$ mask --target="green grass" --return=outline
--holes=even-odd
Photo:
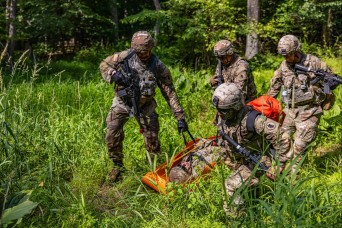
[[[40,203],[37,208],[20,222],[18,227],[199,227],[254,227],[308,227],[313,226],[328,227],[337,226],[342,214],[341,201],[341,161],[342,121],[341,116],[342,94],[342,85],[336,90],[337,100],[332,110],[325,112],[319,127],[318,137],[310,150],[297,179],[283,174],[275,183],[262,176],[260,185],[254,188],[242,188],[241,192],[246,200],[243,216],[236,218],[227,218],[222,208],[223,200],[222,182],[231,172],[227,167],[219,165],[213,170],[211,178],[176,190],[167,195],[160,195],[141,183],[140,178],[152,168],[145,158],[146,154],[137,122],[130,120],[125,126],[124,163],[127,170],[124,174],[124,181],[113,185],[107,181],[107,174],[112,165],[108,158],[104,141],[105,131],[105,118],[110,107],[113,95],[111,86],[103,82],[95,65],[76,62],[55,62],[35,68],[28,67],[23,59],[17,65],[12,75],[6,74],[4,68],[0,73],[0,125],[0,184],[0,201],[1,209],[10,207],[10,203],[20,192],[33,190],[30,200]],[[194,72],[184,68],[175,67],[171,69],[178,94],[186,113],[191,132],[196,137],[205,137],[214,135],[216,131],[212,124],[215,112],[210,103],[212,91],[208,83],[212,71],[206,70]],[[161,163],[183,148],[183,139],[177,132],[177,123],[165,101],[158,91],[157,99],[160,122],[160,139],[162,143],[162,154],[158,157],[157,164]],[[278,59],[272,57],[260,69],[254,65],[254,76],[260,94],[266,92]],[[325,59],[335,72],[342,75],[341,59]]]

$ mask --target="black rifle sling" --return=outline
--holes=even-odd
[[[254,126],[255,120],[258,115],[261,115],[261,113],[255,110],[253,110],[249,112],[247,116],[247,122],[246,120],[247,130],[250,132],[255,132],[255,128]]]
[[[140,99],[140,92],[139,88],[136,88],[135,89],[134,79],[132,73],[131,67],[129,65],[129,60],[137,53],[133,50],[130,50],[128,54],[124,59],[123,61],[128,78],[129,84],[131,84],[126,87],[129,87],[131,91],[131,100],[130,102],[131,104],[128,103],[127,105],[134,109],[134,116],[135,116],[140,128],[140,129],[144,129],[144,128],[140,120],[140,119],[142,116],[139,105]],[[138,89],[139,91],[138,93],[134,92]],[[146,121],[144,117],[145,126],[146,125]]]
[[[222,73],[222,64],[221,60],[218,60],[219,72],[218,77],[219,81],[218,82],[218,86],[224,83],[224,81]]]
[[[157,58],[153,53],[150,60],[150,61],[148,65],[148,69],[153,73],[155,78],[157,78]]]

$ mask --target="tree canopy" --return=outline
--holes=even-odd
[[[24,51],[29,49],[38,55],[45,55],[53,53],[73,53],[82,48],[101,44],[105,46],[110,45],[125,46],[135,31],[140,30],[147,30],[153,33],[157,22],[159,27],[156,38],[158,42],[158,54],[163,55],[173,61],[197,66],[210,63],[212,56],[212,46],[220,39],[231,39],[240,53],[244,50],[246,43],[246,36],[250,30],[247,18],[247,0],[242,1],[232,0],[162,0],[158,1],[136,0],[104,0],[100,1],[80,0],[59,0],[55,1],[31,0],[27,1],[19,0],[2,1],[0,6],[1,18],[0,40],[3,50],[6,43],[10,40],[9,27],[12,21],[15,27],[14,41],[16,51]],[[293,34],[299,36],[302,42],[308,45],[315,44],[328,48],[331,54],[341,55],[342,7],[342,1],[320,0],[271,0],[260,0],[260,18],[254,29],[259,37],[259,53],[273,52],[280,37],[286,34]],[[156,2],[160,3],[161,10],[157,9]],[[15,12],[11,10],[14,3],[16,7]]]

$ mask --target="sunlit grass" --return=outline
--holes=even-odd
[[[228,224],[231,226],[264,227],[311,226],[318,224],[325,226],[334,226],[341,216],[341,156],[342,124],[341,120],[342,86],[336,90],[337,99],[334,108],[325,113],[321,121],[319,135],[313,147],[309,149],[308,157],[297,179],[284,175],[276,182],[272,182],[262,176],[260,186],[250,189],[246,188],[240,189],[246,201],[245,214],[237,218],[227,218],[222,208],[223,200],[222,182],[231,172],[226,166],[218,165],[213,171],[210,178],[177,190],[166,195],[158,194],[141,183],[140,178],[145,174],[183,148],[183,140],[177,131],[177,123],[161,94],[157,93],[157,99],[160,124],[160,138],[162,145],[162,154],[155,160],[147,161],[142,136],[139,132],[138,124],[132,119],[125,126],[124,163],[127,170],[121,183],[113,184],[106,179],[112,164],[108,157],[104,141],[105,131],[105,118],[110,107],[113,93],[111,86],[103,82],[99,73],[88,73],[86,65],[81,63],[74,73],[72,67],[78,63],[62,63],[52,71],[47,70],[52,66],[36,67],[32,69],[24,64],[23,58],[16,66],[15,71],[9,75],[1,71],[0,114],[1,131],[0,136],[0,192],[3,197],[6,189],[10,190],[6,200],[13,199],[15,193],[24,190],[33,190],[31,199],[40,204],[31,216],[26,216],[24,224],[30,226],[70,227],[74,226],[91,227],[95,226],[126,227],[224,227]],[[214,135],[216,131],[212,124],[215,112],[210,103],[212,91],[208,83],[211,71],[193,72],[176,66],[171,70],[179,97],[186,113],[191,132],[196,137],[206,137]],[[273,69],[258,68],[253,71],[259,94],[267,92],[269,81],[273,74]],[[341,59],[327,59],[328,64],[337,72],[342,72]],[[1,209],[5,204],[0,196]]]

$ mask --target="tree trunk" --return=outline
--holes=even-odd
[[[159,36],[160,30],[160,21],[158,18],[154,27],[155,38],[156,37],[157,39],[158,34]],[[153,0],[155,7],[156,11],[160,11],[161,10],[161,6],[159,0]]]
[[[15,27],[14,22],[16,18],[16,11],[17,1],[15,0],[10,0],[9,3],[9,26],[8,30],[9,40],[8,52],[9,58],[13,66],[13,56],[15,48],[15,43],[14,39],[15,33]]]
[[[9,31],[10,11],[10,0],[6,0],[6,9],[5,16],[6,28],[4,28],[8,31]],[[0,64],[4,58],[8,58],[8,53],[9,39],[6,39],[6,45],[5,43],[4,48],[1,54],[0,59]]]
[[[326,24],[323,25],[323,38],[324,44],[328,46],[329,48],[331,45],[330,39],[331,35],[331,30],[333,18],[331,9],[330,6],[328,10]]]
[[[247,18],[249,29],[249,33],[247,34],[246,47],[245,58],[248,60],[254,57],[258,52],[258,36],[256,30],[257,25],[259,20],[259,0],[248,0],[247,5]]]
[[[114,25],[114,34],[115,44],[119,39],[119,28],[118,11],[118,7],[117,9],[118,5],[117,0],[112,0],[111,5],[110,3],[111,9],[111,20],[113,21]]]

